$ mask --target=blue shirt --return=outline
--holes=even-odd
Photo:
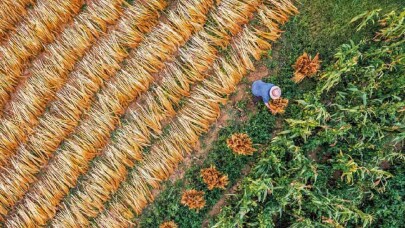
[[[252,92],[254,96],[257,96],[262,97],[264,103],[268,103],[270,100],[270,96],[269,92],[272,87],[274,86],[274,84],[268,83],[266,83],[261,80],[258,80],[254,82],[252,86]]]

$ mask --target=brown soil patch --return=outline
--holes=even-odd
[[[318,147],[306,155],[310,158],[310,160],[317,162],[319,161],[318,155],[319,151],[320,153],[322,149],[321,147]]]
[[[251,72],[247,78],[249,82],[254,82],[254,81],[262,79],[264,77],[266,77],[269,73],[269,72],[268,68],[262,65],[260,66],[258,66],[255,71]]]
[[[388,162],[390,161],[385,160],[380,163],[380,168],[383,170],[389,170],[391,166],[392,165]]]

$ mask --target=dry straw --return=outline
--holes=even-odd
[[[292,79],[295,83],[298,83],[302,81],[305,77],[309,77],[313,76],[319,71],[320,67],[319,53],[318,52],[314,58],[310,56],[305,52],[295,61],[297,62],[293,65],[294,71],[295,69],[294,76]]]
[[[178,103],[182,95],[188,95],[189,88],[188,84],[203,79],[205,75],[200,73],[208,69],[207,66],[211,65],[216,53],[215,49],[206,40],[204,43],[200,37],[196,34],[187,46],[179,51],[180,55],[173,63],[169,63],[162,73],[164,78],[162,84],[144,95],[144,102],[142,102],[142,106],[138,108],[137,112],[132,112],[134,124],[128,125],[117,134],[117,144],[108,147],[104,153],[105,159],[99,160],[93,165],[94,169],[89,171],[89,173],[96,173],[101,176],[103,172],[100,168],[100,164],[110,164],[109,160],[114,157],[123,163],[121,167],[125,168],[125,164],[129,164],[133,163],[130,159],[135,154],[140,154],[140,148],[146,145],[146,138],[155,133],[160,134],[161,127],[160,123],[163,119],[174,115],[173,103]],[[74,206],[78,201],[84,203],[82,196],[91,196],[99,198],[91,188],[99,188],[101,183],[97,182],[101,178],[89,178],[82,184],[88,187],[79,192],[79,197],[73,196],[70,200]],[[63,210],[73,208],[70,206],[64,206],[62,212],[56,216],[56,224],[65,224],[70,213],[65,212]],[[111,177],[103,177],[115,182],[120,181],[120,179],[111,180]],[[182,61],[183,59],[188,60],[182,64],[177,61]],[[137,141],[140,137],[142,135],[142,141]],[[186,58],[191,55],[195,58]],[[109,192],[108,188],[103,192]]]
[[[251,138],[246,134],[244,133],[236,133],[232,135],[227,139],[227,146],[235,153],[241,155],[252,155],[254,151],[256,151],[255,147],[254,149],[253,147]]]
[[[225,189],[228,184],[228,176],[221,173],[213,166],[211,166],[211,167],[203,169],[200,172],[202,178],[204,183],[207,184],[208,189],[211,190],[215,188]]]
[[[159,228],[178,228],[178,226],[175,222],[171,221],[167,221],[159,225]]]
[[[181,203],[191,209],[196,209],[197,211],[201,209],[205,206],[206,202],[204,198],[204,192],[202,191],[198,191],[194,189],[190,189],[192,190],[187,190],[183,192],[181,199]]]
[[[28,6],[35,3],[35,0],[4,0],[0,2],[0,41],[5,38],[6,34],[11,30],[15,28],[16,24],[26,15],[28,10],[27,7]]]
[[[43,45],[54,41],[56,32],[60,31],[67,22],[69,21],[79,12],[83,2],[82,0],[67,0],[63,1],[45,0],[38,0],[35,6],[28,14],[20,24],[8,37],[3,46],[0,47],[0,52],[5,58],[0,59],[0,111],[9,99],[9,95],[18,83],[20,75],[24,66],[30,58],[38,54],[43,49]]]
[[[75,181],[79,175],[86,171],[87,168],[86,163],[97,154],[98,148],[102,148],[107,141],[109,134],[117,123],[116,115],[122,114],[125,102],[117,100],[116,94],[112,87],[107,85],[105,90],[98,95],[98,99],[87,114],[84,121],[78,127],[75,134],[65,141],[66,149],[60,151],[56,156],[54,162],[49,165],[43,176],[54,176],[59,175],[59,179],[41,181],[36,183],[33,189],[48,186],[60,186],[61,190],[53,189],[61,193],[54,196],[60,201],[62,195],[67,193],[62,184],[74,185]],[[202,17],[209,7],[207,1],[203,2],[189,0],[184,2],[176,9],[180,14],[189,11],[193,12],[193,15],[189,15],[183,19],[191,24],[196,23],[192,26],[198,26],[196,21],[192,19],[197,18],[197,21],[201,21],[200,17]],[[180,28],[166,26],[167,33],[159,39],[154,39],[160,43],[167,45],[170,41],[161,40],[167,37]],[[28,208],[22,203],[18,205],[16,214],[27,213],[32,213],[32,210],[28,212]],[[41,200],[53,201],[49,199],[43,199],[44,195],[33,190],[36,193],[32,195],[41,206]],[[149,53],[155,50],[160,50],[156,44],[149,44],[147,40],[143,50],[153,48]],[[73,160],[73,166],[66,169],[61,169],[66,160]],[[193,11],[194,8],[202,5],[206,5],[205,10],[197,13]],[[175,45],[180,45],[183,41],[172,42]],[[57,204],[50,204],[48,208],[57,206]],[[63,176],[65,176],[65,183],[60,180]],[[40,216],[53,216],[50,212],[49,214]],[[15,217],[13,218],[22,220],[23,216],[19,218]],[[72,155],[73,151],[77,155]],[[156,34],[160,36],[161,32]],[[68,171],[70,169],[76,172]],[[125,81],[125,78],[120,79]],[[159,52],[155,52],[157,55]]]
[[[269,102],[269,106],[270,110],[273,115],[280,114],[284,114],[289,102],[289,100],[284,98],[280,98],[278,99],[274,99]]]
[[[75,71],[77,75],[71,76],[78,80],[68,84],[57,95],[58,100],[50,105],[49,109],[39,121],[38,127],[35,130],[34,134],[29,137],[27,144],[19,148],[16,155],[11,160],[11,166],[6,169],[2,174],[1,183],[9,183],[0,187],[0,195],[9,200],[3,202],[7,207],[11,206],[16,202],[14,198],[22,196],[32,181],[27,183],[21,182],[25,176],[31,176],[38,172],[42,166],[46,164],[51,153],[55,151],[63,139],[68,134],[67,130],[73,130],[77,121],[81,114],[78,109],[83,102],[74,102],[83,99],[83,93],[92,91],[94,93],[97,89],[96,85],[102,84],[101,78],[97,78],[94,74],[90,74],[89,70],[83,62],[88,63],[96,63],[100,54],[104,57],[102,60],[106,60],[105,66],[113,60],[109,60],[115,56],[122,56],[113,48],[119,46],[110,38],[106,37],[84,57],[80,64]],[[153,15],[157,16],[157,12],[160,8],[146,8],[140,5],[128,7],[129,8],[123,19],[119,22],[122,24],[132,24],[131,30],[144,31],[143,25],[146,20],[148,25],[157,19],[153,19]],[[27,164],[35,168],[24,170],[18,168],[23,164]],[[99,24],[102,20],[92,16],[93,20],[97,20]],[[85,102],[89,102],[91,96]],[[138,13],[143,12],[144,16]],[[152,0],[149,4],[153,4]],[[118,31],[113,34],[118,34]],[[120,32],[125,34],[125,31]],[[136,21],[139,23],[132,23]]]
[[[153,188],[158,187],[160,182],[166,179],[174,170],[183,157],[192,150],[192,145],[197,142],[200,135],[208,130],[209,126],[217,117],[219,113],[219,103],[224,101],[221,95],[229,94],[223,86],[230,88],[235,86],[246,72],[242,69],[248,66],[238,67],[244,64],[239,55],[244,52],[231,52],[228,63],[236,69],[233,74],[220,74],[222,78],[213,80],[215,82],[209,83],[204,83],[204,86],[197,89],[200,93],[192,95],[192,97],[187,103],[174,122],[169,126],[170,134],[164,137],[157,143],[152,148],[148,155],[136,169],[130,173],[128,180],[125,185],[126,187],[119,190],[115,197],[110,203],[111,207],[100,215],[95,221],[98,225],[102,226],[106,224],[119,224],[122,226],[127,226],[131,224],[130,220],[127,216],[133,207],[125,201],[136,202],[138,205],[144,202],[137,199],[149,198],[150,190],[140,195],[126,194],[130,187],[145,186],[145,182]],[[137,212],[140,208],[132,209]],[[241,74],[235,74],[238,70]],[[237,48],[239,51],[243,48]]]
[[[178,162],[182,160],[185,154],[191,152],[193,144],[198,141],[199,136],[208,130],[211,123],[219,116],[219,103],[224,102],[223,96],[229,94],[252,64],[250,60],[240,57],[250,53],[257,58],[270,46],[264,42],[264,36],[257,31],[251,30],[245,32],[247,41],[242,38],[235,42],[236,48],[230,54],[229,59],[221,58],[213,64],[218,71],[212,80],[199,87],[181,111],[176,119],[170,126],[171,134],[162,138],[145,158],[137,169],[130,176],[130,182],[122,184],[118,195],[123,196],[116,200],[112,201],[110,209],[95,220],[103,226],[110,226],[119,227],[128,223],[133,216],[140,213],[146,204],[153,199],[150,187],[155,188],[173,172]],[[128,93],[121,93],[110,102],[108,93],[102,93],[98,96],[96,109],[87,114],[86,121],[79,126],[77,134],[66,142],[66,153],[61,152],[57,154],[46,173],[27,195],[29,195],[15,208],[15,212],[5,224],[12,225],[43,224],[49,215],[43,215],[44,210],[52,214],[55,207],[68,190],[74,185],[78,175],[60,178],[60,174],[76,172],[81,173],[86,171],[87,162],[99,152],[93,148],[101,148],[106,143],[104,135],[114,129],[117,122],[114,116],[122,114],[127,99],[136,93],[132,91]],[[165,96],[169,91],[157,88],[154,92],[160,96],[158,100],[147,99],[147,107],[143,116],[150,115],[150,111],[158,114],[144,119],[152,123],[164,117],[162,110],[171,110],[167,116],[174,116],[175,112],[170,103],[179,100],[178,96],[187,93],[187,80],[201,80],[201,75],[196,74],[196,69],[203,70],[204,66],[196,63],[193,70],[186,69],[191,74],[198,77],[179,77],[183,82],[183,87],[176,87],[171,83],[169,88],[176,88],[177,95]],[[66,212],[66,219],[63,224],[81,224],[88,225],[87,213],[94,217],[103,207],[103,203],[110,198],[109,194],[104,195],[94,194],[96,198],[91,195],[78,195],[87,203],[83,205],[80,201],[70,201],[76,206]],[[141,136],[138,142],[129,144],[128,155],[135,159],[123,159],[125,165],[133,165],[133,161],[140,159],[140,149],[149,143],[148,137],[143,136],[142,131],[148,129],[140,127],[133,132]],[[105,167],[103,162],[99,164],[100,169],[116,180],[121,180],[125,177],[127,172],[120,159],[114,159],[115,165]],[[96,183],[100,183],[102,188],[93,187],[93,193],[100,191],[114,192],[119,186],[120,181],[116,182],[111,182],[104,179],[97,179]],[[162,64],[151,55],[148,61],[141,62],[149,72],[157,72]],[[185,43],[171,32],[171,42],[177,45]],[[105,86],[106,91],[116,91],[120,87],[110,85]],[[151,50],[168,58],[171,56],[155,48]],[[179,72],[180,65],[174,65],[171,72]],[[161,126],[156,124],[155,129],[160,132]],[[74,150],[77,154],[67,153]],[[286,12],[279,11],[280,16]],[[103,177],[99,174],[94,173],[98,177]],[[123,153],[118,149],[118,155]],[[121,82],[120,86],[127,84]],[[176,33],[186,35],[188,33]],[[28,222],[27,218],[33,219]]]
[[[13,99],[9,104],[10,115],[5,116],[0,126],[8,123],[19,127],[13,132],[0,131],[0,152],[2,155],[0,159],[0,164],[4,165],[8,157],[12,155],[19,143],[24,143],[28,135],[34,131],[33,129],[38,123],[38,118],[44,111],[49,100],[53,99],[57,90],[66,82],[69,70],[72,70],[77,60],[83,56],[86,51],[103,31],[98,29],[114,22],[121,14],[122,9],[121,5],[123,0],[110,1],[104,0],[98,0],[92,2],[85,11],[81,13],[74,19],[73,23],[64,30],[55,42],[45,47],[45,49],[40,58],[33,61],[32,66],[28,70],[30,77],[21,85],[14,95]],[[9,134],[14,134],[18,136],[12,139],[14,144],[7,144],[3,141],[10,138]]]

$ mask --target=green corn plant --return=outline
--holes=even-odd
[[[286,128],[277,135],[243,183],[242,189],[222,211],[216,221],[215,227],[241,227],[264,224],[269,227],[279,224],[294,227],[360,227],[379,226],[394,227],[403,222],[403,201],[402,185],[403,181],[404,137],[403,133],[404,113],[404,96],[405,68],[403,42],[404,12],[379,15],[379,9],[371,12],[367,12],[354,19],[353,23],[361,20],[359,29],[369,28],[371,20],[378,27],[377,36],[370,37],[358,43],[350,42],[337,49],[335,59],[320,75],[314,92],[310,91],[303,95],[301,100],[296,101],[297,112],[288,115]],[[271,192],[263,201],[246,193],[254,192],[253,188],[262,189],[262,186],[255,184],[271,178]],[[262,215],[267,212],[267,221]],[[385,205],[388,201],[393,205]]]

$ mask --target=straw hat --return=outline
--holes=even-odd
[[[270,89],[269,94],[272,99],[277,99],[281,97],[281,91],[280,87],[276,86],[274,86]]]

